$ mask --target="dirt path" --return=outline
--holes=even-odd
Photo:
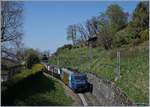
[[[57,79],[54,77],[46,73],[43,73],[45,76],[50,77],[57,81],[61,84],[62,84],[63,88],[64,88],[65,92],[66,95],[71,97],[74,102],[73,102],[72,106],[83,106],[82,102],[77,94],[76,94],[67,86],[61,81],[58,79]]]

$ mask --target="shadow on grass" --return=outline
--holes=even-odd
[[[49,93],[52,91],[56,92],[55,91],[56,89],[55,85],[55,81],[46,77],[42,74],[40,73],[33,77],[27,79],[19,83],[15,86],[10,88],[8,88],[8,90],[3,93],[2,94],[2,106],[7,106],[24,105],[24,106],[28,105],[32,106],[33,105],[43,105],[41,106],[48,105],[62,105],[57,102],[53,101],[50,101],[49,97],[50,97]]]

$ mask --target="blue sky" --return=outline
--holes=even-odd
[[[26,47],[33,48],[37,48],[41,50],[42,51],[46,50],[50,50],[52,52],[56,51],[57,48],[63,45],[72,42],[66,40],[66,30],[68,26],[68,25],[72,24],[85,23],[86,20],[91,18],[93,16],[97,16],[101,13],[99,12],[104,12],[110,4],[116,3],[120,5],[126,13],[127,12],[132,13],[132,12],[135,8],[138,2],[139,1],[126,1],[122,2],[108,1],[107,2],[101,1],[97,1],[91,2],[93,1],[83,2],[79,1],[73,2],[64,2],[40,1],[27,1],[29,2],[25,2],[25,4],[24,9],[25,7],[24,16],[25,16],[24,21],[24,34],[25,32],[24,38],[24,42]]]

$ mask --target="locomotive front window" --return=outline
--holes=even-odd
[[[74,76],[75,81],[76,80],[81,80],[79,81],[84,80],[87,78],[84,76]]]

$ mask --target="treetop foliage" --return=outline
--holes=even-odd
[[[69,32],[67,36],[69,39],[73,41],[73,45],[80,44],[85,44],[86,47],[89,38],[95,37],[99,38],[96,40],[99,41],[94,43],[99,45],[96,46],[102,46],[106,49],[109,49],[117,46],[118,47],[119,47],[125,44],[135,44],[132,42],[137,41],[140,43],[140,42],[148,40],[148,35],[149,29],[148,31],[149,21],[149,8],[148,1],[140,1],[133,12],[131,20],[128,19],[129,16],[128,12],[125,12],[122,7],[117,4],[112,4],[109,6],[108,7],[105,12],[102,13],[96,17],[93,16],[90,20],[88,19],[85,24],[79,24],[75,25],[75,24],[68,26],[68,31],[66,32]],[[75,41],[79,41],[77,42],[75,44]]]

